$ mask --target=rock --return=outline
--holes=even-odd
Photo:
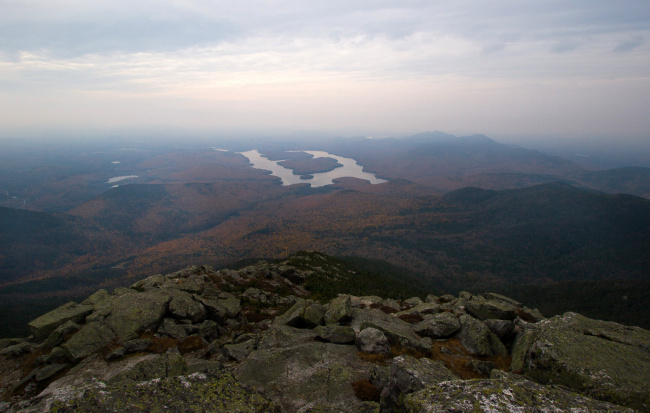
[[[351,306],[354,308],[365,308],[375,306],[380,306],[383,298],[376,296],[363,296],[359,297],[355,296],[350,296],[351,300]]]
[[[93,322],[85,325],[66,342],[62,346],[70,355],[72,359],[76,361],[84,358],[90,355],[94,352],[112,342],[116,337],[115,333],[107,325],[97,322]]]
[[[315,330],[307,329],[300,329],[284,325],[274,326],[265,332],[258,344],[258,349],[284,348],[312,341],[317,337],[317,333]]]
[[[415,331],[418,335],[434,338],[444,338],[449,337],[455,333],[460,329],[460,323],[458,319],[454,314],[447,312],[442,312],[426,318],[415,326]]]
[[[198,323],[204,320],[206,315],[206,310],[202,303],[195,300],[191,294],[183,291],[175,291],[171,291],[171,300],[169,303],[168,311],[174,318],[181,319],[185,319],[189,320],[193,323]]]
[[[66,350],[61,347],[54,347],[48,355],[42,356],[44,357],[42,360],[44,364],[52,364],[63,363],[69,359],[69,354]]]
[[[152,342],[150,339],[135,339],[126,342],[122,345],[126,354],[142,352],[146,351],[148,349]]]
[[[491,293],[487,292],[489,293],[484,293],[480,294],[480,296],[487,300],[498,301],[500,301],[508,303],[516,307],[522,307],[522,304],[519,302],[506,296],[501,295],[496,293]]]
[[[329,302],[327,311],[324,317],[325,324],[329,325],[350,323],[349,322],[351,319],[351,299],[349,295],[340,295],[334,299]]]
[[[393,299],[383,299],[381,303],[382,310],[386,311],[387,310],[391,310],[387,312],[389,312],[396,313],[402,310],[402,305],[401,307],[400,303]]]
[[[129,365],[120,371],[114,372],[106,378],[106,382],[112,384],[131,382],[140,382],[148,380],[157,379],[182,375],[187,367],[187,363],[180,354],[166,354],[162,355],[148,355],[141,358],[133,365]]]
[[[0,355],[7,356],[15,357],[19,356],[23,354],[30,353],[37,349],[38,347],[36,344],[28,342],[20,342],[20,343],[9,346],[5,348],[0,351]]]
[[[484,323],[468,315],[462,315],[459,320],[461,324],[461,329],[457,336],[463,346],[472,354],[480,356],[484,356],[503,355],[507,354],[505,347],[501,342],[496,335],[494,335]]]
[[[173,338],[177,340],[184,340],[188,335],[186,330],[183,326],[178,324],[174,319],[169,318],[165,318],[161,324],[157,331],[159,334],[167,336]]]
[[[604,412],[627,411],[622,407],[588,398],[561,387],[551,386],[543,386],[516,375],[501,373],[496,378],[475,380],[458,380],[446,381],[405,396],[403,400],[404,412],[410,413],[423,412],[436,412],[447,413],[472,411],[495,412],[515,412],[532,410],[542,412],[571,412],[575,411],[588,412]]]
[[[417,297],[411,297],[411,298],[404,300],[404,304],[411,306],[415,306],[423,304],[423,302],[421,298]]]
[[[430,338],[421,338],[415,334],[413,326],[406,322],[398,318],[375,309],[371,310],[363,310],[353,309],[353,317],[352,326],[355,331],[360,331],[371,326],[383,332],[391,345],[397,345],[426,355],[431,354],[431,347],[432,343]]]
[[[399,412],[402,408],[402,400],[404,396],[422,389],[428,386],[450,380],[458,379],[455,375],[445,367],[443,362],[439,361],[433,361],[425,358],[417,359],[406,355],[402,355],[393,359],[391,366],[389,382],[385,388],[381,391],[381,404],[382,412]]]
[[[11,346],[27,341],[26,340],[25,338],[3,338],[5,339],[0,339],[0,350],[4,349]]]
[[[310,405],[322,405],[340,412],[354,412],[359,402],[350,383],[367,377],[367,372],[371,365],[358,357],[356,347],[320,342],[308,342],[284,348],[259,349],[252,353],[237,366],[236,375],[243,384],[249,385],[261,392],[265,396],[282,405],[284,411],[295,412]]]
[[[180,279],[175,280],[175,282],[171,284],[171,287],[191,294],[202,294],[205,290],[207,277],[202,274],[193,274],[186,278]]]
[[[396,313],[395,312],[395,316],[398,316],[414,314],[418,314],[422,316],[428,315],[435,314],[439,313],[440,309],[440,305],[436,303],[421,303],[412,308]]]
[[[63,342],[66,337],[71,335],[77,332],[81,327],[76,323],[70,320],[56,328],[48,337],[43,344],[43,348],[53,348],[57,346]]]
[[[650,369],[650,331],[635,327],[629,327],[611,322],[593,320],[575,313],[567,313],[531,325],[523,332],[518,335],[513,346],[512,357],[512,370],[523,374],[543,384],[550,383],[562,385],[597,399],[644,411],[650,411],[650,390],[647,373]]]
[[[293,327],[311,329],[322,323],[326,310],[322,305],[312,300],[299,299],[296,303],[283,314],[280,316],[275,318],[273,325],[285,325]]]
[[[343,326],[319,326],[314,329],[318,337],[319,338],[325,341],[338,344],[347,344],[354,343],[357,337],[355,331],[351,327]]]
[[[499,300],[487,300],[477,299],[466,302],[465,308],[468,313],[480,320],[494,319],[509,320],[514,320],[518,315],[516,306],[508,302]]]
[[[66,399],[54,402],[51,410],[64,412],[81,411],[98,411],[98,406],[110,406],[112,411],[126,412],[143,411],[159,412],[166,411],[198,411],[207,413],[228,412],[263,413],[281,413],[278,405],[240,383],[232,374],[220,371],[213,374],[196,373],[185,376],[168,377],[135,383],[127,382],[100,384],[91,383],[80,393],[71,395]]]
[[[321,303],[315,302],[307,306],[301,316],[305,323],[309,326],[318,326],[323,324],[327,309]]]
[[[81,304],[84,305],[90,305],[94,306],[98,303],[110,297],[110,294],[104,289],[100,289],[84,300]]]
[[[384,333],[376,328],[369,327],[360,331],[356,340],[356,344],[360,350],[367,353],[382,354],[386,355],[391,353],[390,343]]]
[[[127,341],[138,337],[139,334],[147,330],[156,331],[160,324],[171,300],[171,295],[163,291],[154,290],[143,293],[127,294],[115,297],[111,305],[110,313],[106,318],[106,322],[115,332],[121,341]]]
[[[83,323],[85,319],[93,310],[93,306],[89,305],[80,305],[74,302],[70,302],[47,313],[28,323],[28,325],[36,340],[39,341],[45,340],[57,327],[69,321],[72,321],[76,323]]]
[[[226,293],[222,293],[217,297],[196,296],[201,303],[205,306],[208,318],[217,322],[222,323],[229,319],[235,319],[242,316],[242,310],[240,302],[236,297],[231,294]]]
[[[222,347],[222,351],[225,356],[233,360],[238,361],[242,361],[253,349],[255,344],[253,340],[249,340],[241,343],[235,344],[227,344]]]
[[[34,377],[36,381],[43,381],[48,379],[55,375],[69,366],[70,365],[63,363],[58,364],[52,364],[39,369],[35,373]]]
[[[168,282],[168,279],[164,276],[160,274],[156,274],[158,275],[151,276],[137,282],[130,287],[130,288],[140,292],[148,291],[153,289],[157,289],[164,285]]]
[[[183,326],[183,327],[188,335],[196,334],[202,337],[208,341],[211,341],[219,337],[219,332],[218,325],[215,321],[211,320],[206,320],[201,323]]]
[[[514,322],[509,320],[488,319],[483,321],[488,328],[502,341],[507,341],[513,337],[514,327]]]

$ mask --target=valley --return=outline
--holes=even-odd
[[[57,153],[6,153],[0,176],[0,186],[12,193],[25,193],[21,201],[10,197],[0,199],[0,303],[3,335],[15,335],[8,326],[21,326],[32,315],[95,290],[130,285],[135,278],[178,270],[191,264],[208,264],[220,268],[245,259],[282,258],[301,250],[317,250],[334,256],[370,260],[374,269],[391,266],[422,281],[427,288],[452,293],[494,291],[530,299],[537,290],[555,298],[543,310],[555,313],[570,310],[567,297],[560,293],[573,283],[590,283],[587,291],[605,296],[618,310],[598,318],[629,321],[633,315],[637,325],[650,326],[650,313],[638,310],[647,299],[650,262],[650,168],[631,167],[600,171],[587,170],[571,162],[536,151],[501,144],[484,136],[457,137],[434,132],[396,139],[351,138],[325,141],[283,142],[237,141],[206,145],[81,148],[60,148]],[[588,295],[570,302],[586,315],[599,310]],[[607,293],[608,285],[617,281],[618,287]],[[129,179],[108,182],[118,176]]]

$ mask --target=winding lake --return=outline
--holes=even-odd
[[[358,165],[354,159],[341,157],[322,151],[299,151],[310,154],[315,158],[328,157],[336,160],[341,166],[327,172],[311,174],[314,178],[305,179],[301,179],[301,175],[294,174],[292,170],[284,167],[278,163],[283,160],[274,161],[270,160],[256,150],[253,150],[239,153],[244,156],[252,163],[254,168],[271,171],[272,175],[280,178],[284,186],[304,183],[308,183],[313,187],[319,187],[332,184],[335,179],[346,177],[352,177],[369,181],[372,185],[387,182],[386,180],[378,178],[372,173],[364,172],[362,166]]]

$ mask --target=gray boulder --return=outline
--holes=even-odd
[[[483,321],[485,324],[500,340],[504,341],[512,338],[514,331],[515,325],[513,321],[509,320],[488,319]]]
[[[521,411],[558,412],[604,412],[627,411],[623,407],[592,399],[570,391],[560,386],[544,386],[528,380],[520,376],[500,372],[494,375],[495,378],[475,380],[458,380],[446,381],[405,396],[403,400],[403,411],[409,413],[431,412],[450,413],[471,411],[492,412],[517,412]]]
[[[113,299],[110,307],[110,313],[106,318],[106,322],[118,336],[121,341],[127,341],[138,337],[140,333],[147,330],[156,331],[160,324],[167,310],[171,297],[169,293],[158,290],[153,290],[144,293],[124,294]]]
[[[442,312],[426,318],[415,326],[415,331],[418,335],[434,338],[444,338],[449,337],[455,333],[460,329],[460,321],[454,314],[447,312]]]
[[[338,344],[350,344],[356,342],[356,334],[354,330],[350,327],[344,326],[331,325],[329,326],[319,326],[314,329],[318,337],[319,338],[325,341]]]
[[[389,342],[385,334],[376,328],[369,327],[360,331],[356,340],[356,344],[362,352],[378,354],[390,354],[391,350]]]
[[[459,319],[461,324],[461,328],[457,336],[463,346],[472,354],[480,356],[489,356],[498,355],[503,356],[507,355],[507,351],[504,345],[495,334],[491,332],[487,326],[482,322],[468,315],[461,315]]]
[[[107,325],[97,322],[93,322],[85,325],[74,335],[66,342],[62,346],[70,355],[73,360],[80,360],[90,355],[96,351],[112,342],[116,337],[115,333]]]
[[[403,399],[406,395],[420,390],[428,386],[449,380],[453,380],[459,378],[445,367],[443,362],[439,361],[434,361],[425,358],[417,359],[406,355],[402,355],[393,359],[391,366],[389,381],[381,393],[381,404],[382,412],[397,412],[401,411],[403,403]]]
[[[506,301],[498,300],[472,299],[474,300],[467,301],[465,305],[465,310],[474,317],[480,320],[494,319],[509,320],[514,320],[518,315],[517,311],[518,307]]]
[[[83,301],[82,301],[81,305],[90,305],[94,306],[98,303],[110,297],[110,295],[105,289],[101,289],[94,293]]]
[[[206,310],[203,304],[195,300],[191,294],[183,291],[171,290],[171,300],[169,304],[168,310],[172,317],[179,319],[184,319],[189,320],[193,323],[198,323],[204,320],[206,315]]]
[[[216,297],[195,296],[204,306],[207,311],[207,315],[209,319],[222,323],[223,323],[230,319],[238,319],[242,317],[242,310],[240,302],[236,297],[228,293],[221,293]]]
[[[650,371],[650,331],[635,327],[624,326],[616,323],[594,320],[575,313],[567,313],[529,326],[526,330],[517,336],[512,353],[512,370],[523,374],[543,384],[550,383],[563,385],[597,399],[644,411],[650,411],[650,389],[647,372]]]
[[[414,327],[410,324],[392,315],[386,314],[378,309],[368,310],[353,309],[353,315],[352,328],[356,331],[360,331],[369,327],[377,329],[383,332],[389,341],[391,345],[397,345],[427,355],[431,354],[431,347],[432,343],[430,338],[421,338],[415,334]]]
[[[308,342],[289,347],[260,349],[253,352],[236,367],[237,378],[244,384],[251,386],[267,397],[282,405],[284,412],[308,411],[312,407],[319,405],[328,407],[326,411],[357,412],[359,401],[356,397],[351,383],[366,377],[371,364],[360,359],[357,355],[357,347],[320,342]]]
[[[80,305],[74,302],[70,302],[43,315],[28,323],[28,325],[36,340],[40,341],[44,340],[58,327],[68,321],[72,321],[76,323],[83,323],[86,317],[93,311],[93,305]]]
[[[334,299],[329,302],[327,311],[324,318],[325,323],[328,325],[349,323],[351,319],[351,297],[348,295],[341,295]]]
[[[70,320],[56,328],[48,337],[43,344],[43,348],[53,348],[64,342],[65,338],[77,332],[81,327],[76,323]]]

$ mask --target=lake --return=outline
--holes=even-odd
[[[377,178],[375,174],[363,171],[363,168],[354,159],[341,157],[322,151],[294,151],[297,152],[304,152],[310,154],[315,158],[328,157],[336,160],[341,166],[327,172],[310,174],[314,177],[307,179],[302,179],[300,175],[293,174],[293,170],[284,167],[278,163],[283,160],[274,161],[270,160],[256,150],[252,150],[239,153],[244,156],[252,163],[254,168],[271,171],[272,175],[280,178],[284,186],[304,183],[308,183],[313,187],[321,187],[327,185],[333,184],[335,179],[346,177],[352,177],[369,181],[372,185],[387,182],[386,180]]]

